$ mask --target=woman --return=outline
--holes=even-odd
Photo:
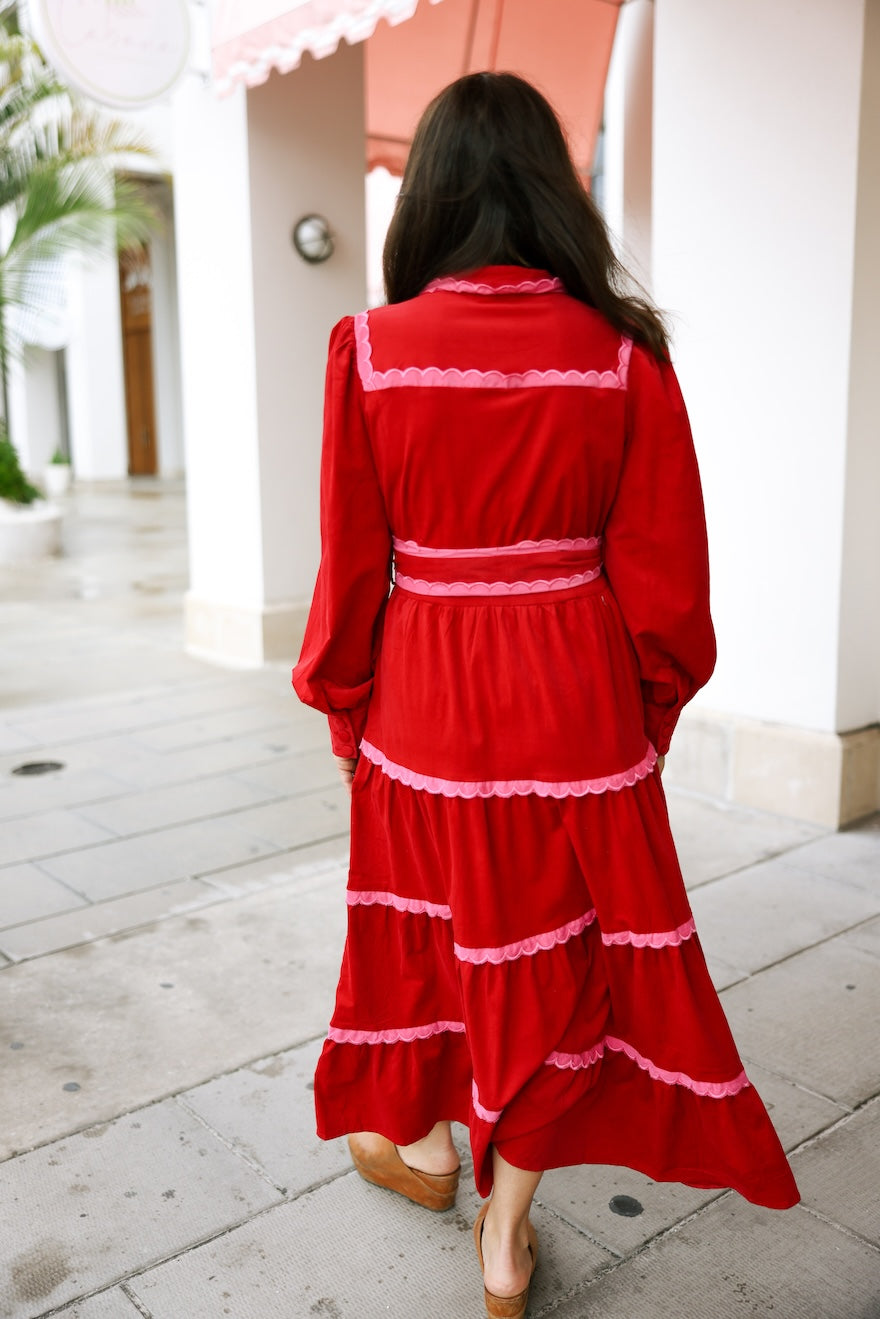
[[[625,288],[602,221],[579,182],[553,109],[531,86],[511,74],[464,76],[438,96],[420,121],[384,252],[388,306],[341,321],[330,339],[322,471],[322,564],[294,685],[302,700],[328,713],[333,749],[353,797],[349,929],[336,1006],[315,1081],[320,1136],[347,1135],[360,1174],[435,1209],[451,1205],[459,1174],[449,1120],[469,1125],[478,1191],[489,1199],[475,1228],[489,1314],[523,1315],[537,1248],[527,1213],[543,1169],[582,1162],[628,1164],[655,1179],[735,1189],[754,1202],[783,1209],[799,1199],[790,1169],[761,1102],[745,1075],[703,960],[671,838],[659,773],[680,711],[714,668],[704,516],[692,441],[659,313]]]

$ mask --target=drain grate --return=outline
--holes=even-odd
[[[64,770],[65,766],[62,762],[48,760],[42,761],[26,762],[13,768],[11,773],[18,776],[36,776],[56,771]]]

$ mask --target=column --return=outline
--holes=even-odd
[[[128,471],[128,452],[118,262],[113,249],[97,258],[71,258],[68,282],[71,335],[66,348],[66,372],[71,454],[75,475],[84,480],[125,479]]]
[[[669,777],[732,800],[835,825],[877,808],[880,750],[880,634],[876,617],[880,567],[880,481],[875,420],[880,410],[876,308],[880,287],[880,187],[878,183],[878,0],[740,0],[657,0],[655,24],[652,275],[657,301],[675,313],[675,357],[695,431],[707,502],[719,653],[718,671],[675,741]]]
[[[629,272],[648,288],[651,277],[652,138],[654,0],[630,0],[621,7],[605,93],[604,176],[605,216],[616,242],[618,255]]]
[[[305,58],[300,69],[223,100],[193,83],[181,89],[176,106],[175,208],[190,549],[190,588],[186,602],[187,648],[215,660],[246,664],[295,659],[318,562],[318,485],[324,369],[329,329],[341,317],[365,304],[363,51],[342,43],[336,54],[320,62]],[[310,211],[325,215],[335,233],[336,252],[325,264],[310,267],[295,253],[290,236],[295,221]]]

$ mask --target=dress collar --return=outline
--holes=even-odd
[[[542,270],[509,265],[491,265],[461,275],[438,278],[430,282],[422,292],[427,293],[442,291],[460,293],[491,295],[496,294],[537,294],[563,291],[563,285],[559,279]]]

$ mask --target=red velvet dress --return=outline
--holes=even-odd
[[[368,1129],[407,1145],[445,1118],[469,1125],[479,1191],[491,1189],[491,1143],[515,1166],[536,1170],[584,1162],[628,1165],[655,1179],[735,1189],[756,1203],[783,1208],[799,1199],[789,1166],[761,1101],[747,1079],[705,965],[674,849],[655,756],[666,751],[682,706],[710,676],[715,658],[701,490],[689,427],[673,369],[626,339],[542,272],[492,266],[459,279],[434,281],[418,298],[340,321],[330,342],[322,468],[322,561],[294,687],[305,702],[328,713],[335,753],[360,756],[353,786],[348,934],[334,1015],[315,1078],[318,1130],[323,1138]]]

